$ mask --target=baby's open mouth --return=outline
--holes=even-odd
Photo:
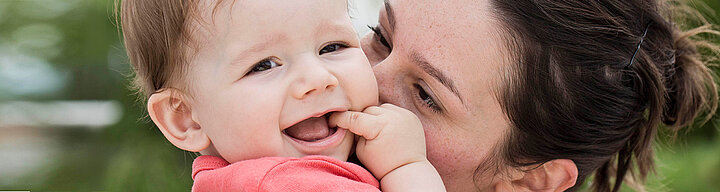
[[[330,136],[337,131],[337,127],[330,128],[328,124],[328,119],[331,112],[319,117],[312,117],[304,120],[282,131],[287,135],[300,141],[311,142],[321,140]]]

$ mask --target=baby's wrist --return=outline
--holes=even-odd
[[[410,161],[400,165],[393,168],[381,175],[375,175],[378,180],[382,180],[385,177],[395,172],[405,172],[406,169],[416,169],[417,167],[430,166],[432,167],[432,164],[426,159],[421,159],[414,161]]]
[[[446,191],[443,181],[439,174],[432,164],[427,160],[418,161],[402,165],[387,173],[380,181],[381,191],[426,191],[439,192]]]

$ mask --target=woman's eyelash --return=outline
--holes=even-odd
[[[386,38],[383,36],[381,30],[376,26],[377,27],[373,27],[369,25],[368,26],[373,32],[374,33],[381,44],[389,49],[392,49]]]
[[[434,112],[440,112],[442,111],[441,107],[437,104],[435,99],[433,99],[431,95],[426,92],[424,88],[418,84],[414,85],[417,90],[417,98],[421,101],[423,105],[429,108]]]

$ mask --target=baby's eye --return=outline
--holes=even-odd
[[[320,55],[327,53],[329,53],[337,51],[348,47],[347,45],[338,43],[335,43],[327,45],[326,46],[322,48],[319,52]]]
[[[279,66],[281,66],[271,59],[268,58],[261,61],[254,65],[250,72],[249,73],[259,72],[267,70],[268,70]]]

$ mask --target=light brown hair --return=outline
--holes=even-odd
[[[195,16],[194,12],[197,2],[191,1],[169,1],[121,0],[120,5],[120,21],[123,33],[124,44],[134,71],[133,88],[138,91],[141,98],[145,99],[153,93],[169,87],[182,88],[182,84],[178,85],[182,80],[187,69],[189,56],[187,46],[192,45],[190,21]]]

